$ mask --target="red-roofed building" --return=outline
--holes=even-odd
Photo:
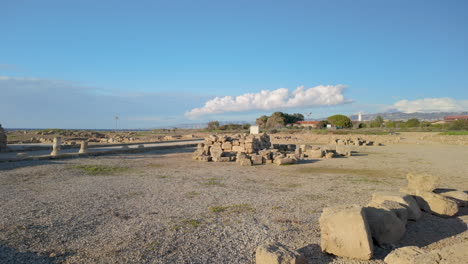
[[[308,127],[317,128],[319,121],[299,121],[295,123],[294,122],[294,126],[299,126]]]
[[[460,116],[445,116],[444,119],[446,121],[463,120],[468,120],[468,115],[462,115]]]

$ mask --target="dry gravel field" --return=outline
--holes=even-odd
[[[443,187],[468,191],[468,146],[421,140],[419,135],[404,135],[400,143],[383,146],[356,147],[356,155],[345,158],[306,160],[295,165],[279,166],[271,164],[248,167],[242,167],[235,163],[206,163],[191,160],[192,149],[181,149],[132,154],[56,160],[0,163],[0,263],[253,263],[256,246],[266,241],[276,240],[305,254],[310,263],[383,263],[383,258],[395,247],[415,245],[430,249],[438,248],[468,239],[467,229],[468,211],[462,207],[457,217],[447,219],[425,214],[421,220],[409,223],[404,239],[388,248],[375,247],[375,258],[370,261],[357,261],[335,257],[321,252],[318,219],[324,207],[342,204],[366,205],[375,191],[396,191],[406,184],[405,175],[409,172],[427,172],[441,177]]]

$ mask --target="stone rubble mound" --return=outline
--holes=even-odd
[[[376,145],[380,146],[383,144],[375,142],[371,140],[367,140],[362,138],[356,137],[358,138],[338,138],[332,139],[330,144],[335,145],[345,145],[364,146],[371,146]]]
[[[440,181],[438,177],[426,174],[417,174],[409,173],[407,176],[408,186],[400,189],[400,193],[384,192],[374,193],[370,202],[366,207],[355,205],[332,207],[324,208],[319,221],[321,232],[321,247],[323,251],[337,256],[367,260],[373,257],[373,241],[380,246],[392,245],[397,242],[405,235],[407,220],[418,220],[421,216],[421,210],[442,217],[450,217],[457,214],[459,206],[466,206],[468,202],[468,194],[462,191],[443,189],[437,189]],[[432,256],[424,253],[418,248],[400,248],[385,259],[386,263],[424,263],[422,262],[404,262],[408,259],[425,259]],[[436,254],[437,261],[426,263],[435,263],[444,257]]]
[[[345,156],[352,156],[352,151],[344,146],[322,147],[307,145],[283,144],[271,144],[270,137],[267,133],[253,134],[221,135],[211,135],[205,138],[203,143],[198,144],[197,149],[193,154],[193,160],[209,162],[209,161],[220,162],[236,162],[243,166],[259,165],[269,163],[273,163],[279,165],[294,164],[303,159],[332,158],[336,157],[340,155]]]

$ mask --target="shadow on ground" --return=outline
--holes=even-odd
[[[0,245],[0,263],[9,264],[50,264],[57,263],[56,258],[51,258],[47,256],[42,256],[37,254],[33,252],[21,252],[11,247],[3,245]]]

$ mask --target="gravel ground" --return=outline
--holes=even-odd
[[[318,220],[323,207],[341,204],[367,204],[375,191],[395,191],[406,184],[404,177],[407,172],[429,172],[442,177],[443,187],[468,190],[468,147],[416,141],[409,138],[400,144],[377,147],[359,147],[357,155],[347,158],[305,161],[297,165],[285,166],[267,165],[242,167],[234,163],[204,163],[191,160],[192,149],[167,150],[144,153],[48,161],[35,161],[8,163],[0,163],[0,263],[253,263],[255,247],[266,241],[276,240],[305,254],[310,263],[383,263],[382,259],[392,249],[375,247],[376,258],[370,261],[354,261],[321,253]],[[468,239],[467,231],[468,213],[465,207],[455,218],[445,219],[425,214],[420,221],[408,223],[405,238],[393,247],[413,245],[434,249]]]

